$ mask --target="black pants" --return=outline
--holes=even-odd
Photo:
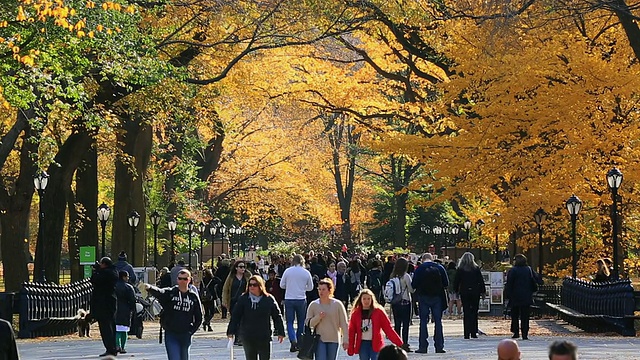
[[[529,324],[530,312],[530,308],[529,304],[524,306],[512,306],[511,311],[511,331],[515,334],[513,335],[519,336],[521,330],[522,334],[522,338],[528,338]],[[519,325],[519,320],[520,322],[520,328]]]
[[[111,354],[116,355],[116,343],[115,336],[116,332],[115,315],[114,313],[113,316],[101,317],[96,319],[98,323],[101,337],[107,353]]]
[[[409,327],[411,318],[411,303],[410,302],[403,304],[391,305],[394,321],[394,329],[397,334],[401,334],[402,338],[404,344],[408,344]]]
[[[463,310],[463,330],[464,338],[474,337],[477,336],[478,330],[478,312],[480,296],[475,294],[460,294]]]
[[[204,310],[204,314],[203,325],[209,325],[212,318],[213,318],[215,310],[215,302],[213,301],[208,301],[204,302],[203,300],[202,305]]]
[[[270,341],[256,341],[243,339],[242,344],[245,352],[245,356],[246,360],[258,360],[258,356],[262,360],[270,360],[270,347],[271,349]]]

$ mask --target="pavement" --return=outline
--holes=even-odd
[[[567,339],[577,344],[579,349],[579,359],[609,359],[640,360],[640,339],[606,334],[587,334],[562,322],[552,319],[532,320],[529,341],[518,340],[524,360],[548,360],[547,349],[552,340]],[[409,353],[409,359],[472,359],[476,360],[497,359],[496,346],[501,339],[509,337],[509,321],[501,318],[480,318],[479,327],[485,334],[476,339],[463,340],[462,319],[443,320],[446,354],[435,354],[432,342],[427,354]],[[21,360],[39,359],[56,360],[79,359],[99,359],[98,354],[104,352],[97,325],[93,324],[91,330],[92,338],[80,338],[76,335],[58,337],[17,340]],[[234,356],[230,358],[230,351],[227,347],[226,330],[227,323],[223,320],[217,320],[212,324],[213,332],[198,331],[193,338],[190,360],[209,359],[245,359],[242,347],[234,347]],[[130,336],[127,345],[128,353],[119,355],[117,359],[166,359],[164,344],[157,343],[159,330],[157,322],[145,322],[145,328],[142,340]],[[272,343],[272,359],[295,359],[295,354],[289,352],[289,344],[286,339],[281,345],[276,341]],[[410,346],[417,349],[418,319],[410,329]],[[357,359],[357,357],[350,357],[340,348],[338,359]],[[429,324],[429,332],[433,333],[433,324]]]

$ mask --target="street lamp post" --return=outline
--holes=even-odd
[[[484,220],[480,219],[479,218],[476,222],[475,226],[477,231],[478,231],[478,238],[481,242],[482,240],[482,235],[481,231],[482,228],[485,224]],[[482,263],[482,252],[483,250],[481,246],[479,249],[479,259]]]
[[[576,239],[576,226],[577,216],[582,208],[582,202],[577,196],[573,195],[566,201],[566,206],[571,217],[572,229],[572,277],[575,278],[577,277],[577,262]]]
[[[428,236],[431,232],[431,229],[427,226],[425,224],[421,224],[420,229],[420,231],[425,233],[426,235],[426,239],[425,237],[423,249],[425,249],[423,253],[425,253],[428,246],[427,247],[428,241]]]
[[[177,224],[176,218],[172,216],[169,220],[168,223],[168,228],[170,232],[170,249],[171,253],[170,258],[172,263],[175,265],[175,235]]]
[[[231,225],[231,226],[228,230],[231,247],[233,253],[235,239],[234,235],[236,234],[236,230],[235,225]],[[236,255],[240,256],[240,249],[238,249],[238,254]]]
[[[131,229],[132,239],[131,263],[132,266],[135,266],[135,238],[136,230],[140,220],[140,216],[138,212],[134,210],[129,214],[128,218],[128,222]]]
[[[101,226],[101,235],[102,239],[101,248],[101,257],[107,256],[106,255],[105,241],[106,235],[106,225],[108,220],[110,216],[110,210],[109,206],[103,203],[97,208],[97,216],[100,222]]]
[[[150,216],[150,220],[152,224],[153,228],[154,244],[154,267],[156,267],[157,269],[158,263],[157,259],[158,253],[158,244],[157,246],[158,238],[158,229],[160,222],[160,216],[158,212],[154,210],[154,211]]]
[[[211,219],[209,226],[209,232],[210,230],[212,248],[211,255],[213,258],[213,251],[215,247],[215,236],[219,228],[219,224],[220,222],[217,218],[212,220]]]
[[[453,237],[454,257],[454,263],[457,259],[457,243],[459,231],[460,230],[458,225],[454,225],[451,230],[452,235],[453,233]]]
[[[613,276],[614,280],[619,278],[619,241],[618,236],[619,230],[617,204],[618,191],[623,179],[623,174],[616,168],[612,168],[607,174],[607,181],[612,194],[612,200],[613,202],[611,214],[612,222],[613,257],[614,267]]]
[[[246,240],[244,236],[245,230],[244,228],[240,226],[241,227],[236,228],[236,234],[238,234],[240,238],[241,247],[242,249],[243,259],[247,258],[246,257]]]
[[[440,236],[443,232],[443,228],[437,225],[433,227],[434,238],[434,242],[436,249],[436,254],[439,248],[439,234]]]
[[[538,240],[538,273],[541,278],[543,274],[543,251],[542,242],[543,238],[542,227],[542,223],[547,219],[547,213],[540,207],[534,214],[534,218],[537,225],[539,237]]]
[[[200,270],[204,270],[203,254],[204,238],[204,234],[206,229],[206,225],[204,222],[200,222],[198,226],[198,228],[200,235],[200,247],[199,256]]]
[[[219,228],[219,232],[221,235],[222,243],[224,244],[225,239],[225,235],[227,231],[227,226],[221,223],[220,224]],[[233,251],[233,248],[230,250]]]
[[[195,228],[195,224],[190,218],[187,222],[188,238],[188,259],[189,269],[192,269],[192,234]]]
[[[467,251],[471,251],[470,232],[471,224],[472,224],[470,220],[468,218],[463,224],[464,227],[466,231],[467,249]]]
[[[43,236],[44,238],[43,228],[44,218],[45,216],[42,204],[45,191],[49,180],[49,175],[45,171],[41,171],[34,176],[34,186],[38,193],[39,199],[39,238],[36,246],[41,249],[44,245]],[[44,254],[40,251],[38,258],[41,271],[41,282],[46,282],[45,270],[44,263]],[[35,273],[34,276],[35,279]]]

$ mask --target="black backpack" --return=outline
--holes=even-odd
[[[438,265],[426,266],[422,276],[421,287],[421,291],[424,295],[433,296],[439,296],[443,294],[443,285],[442,278]]]
[[[382,272],[379,270],[370,270],[368,276],[368,280],[367,285],[370,290],[378,297],[382,290]]]

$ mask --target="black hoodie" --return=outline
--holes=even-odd
[[[177,285],[173,287],[160,289],[152,285],[148,290],[151,294],[157,298],[163,308],[162,326],[167,331],[175,333],[185,333],[194,334],[198,329],[202,323],[203,317],[201,302],[197,293],[189,289],[186,293],[182,293]]]

